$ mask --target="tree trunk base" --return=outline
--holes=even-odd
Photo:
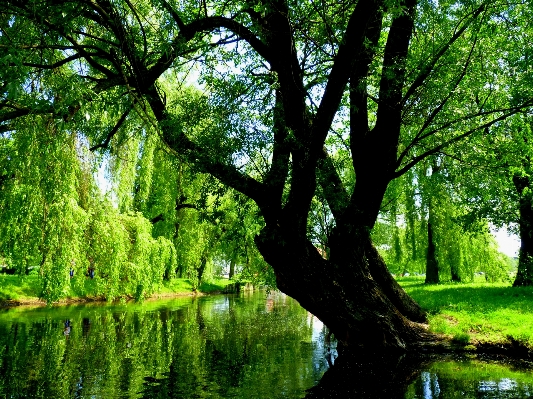
[[[256,243],[264,258],[274,269],[278,287],[281,291],[299,301],[302,306],[322,321],[345,347],[356,348],[382,348],[405,351],[410,345],[423,339],[426,332],[423,326],[412,320],[425,321],[425,315],[417,304],[403,291],[390,274],[367,234],[338,234],[331,242],[331,259],[324,260],[313,245],[308,240],[299,240],[277,228],[273,230],[266,227],[256,239]]]

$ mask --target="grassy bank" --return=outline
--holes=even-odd
[[[41,283],[38,276],[32,275],[20,277],[20,276],[0,274],[0,305],[3,303],[40,303],[39,294],[41,290]],[[173,279],[169,281],[165,281],[160,289],[154,296],[157,297],[163,297],[183,295],[190,295],[194,293],[193,285],[188,279]],[[90,300],[98,299],[95,294],[96,290],[96,281],[91,279],[86,279],[83,286],[76,289],[71,288],[63,301]],[[227,279],[215,279],[211,281],[202,282],[196,293],[203,293],[207,294],[217,292],[221,292],[231,281]]]
[[[429,326],[430,331],[447,335],[459,342],[466,344],[488,344],[516,342],[533,349],[533,287],[514,288],[508,283],[486,283],[481,280],[473,283],[452,283],[432,285],[424,285],[424,277],[405,277],[397,279],[401,286],[428,312]]]

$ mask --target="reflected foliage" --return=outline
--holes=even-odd
[[[328,366],[323,357],[322,332],[312,328],[314,320],[293,300],[284,296],[271,296],[265,300],[265,293],[248,298],[228,297],[191,298],[139,305],[105,306],[79,306],[21,311],[17,309],[4,312],[0,316],[0,397],[19,398],[65,398],[80,397],[110,398],[127,397],[164,398],[223,397],[302,397],[306,389],[315,384]]]
[[[533,397],[533,378],[530,371],[520,370],[515,370],[511,367],[494,362],[481,362],[469,360],[459,360],[435,363],[421,373],[409,388],[405,396],[406,399],[413,399],[417,398],[430,399],[437,398],[444,399],[464,397],[475,398],[523,399]]]
[[[533,378],[530,371],[517,370],[501,363],[463,359],[438,359],[428,356],[409,356],[399,353],[345,352],[338,358],[331,356],[329,339],[322,324],[289,297],[256,293],[248,296],[224,296],[176,299],[139,304],[74,306],[70,307],[4,310],[0,315],[0,398],[269,398],[388,398],[423,399],[464,397],[473,398],[529,398],[533,391]]]

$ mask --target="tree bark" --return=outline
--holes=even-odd
[[[230,278],[228,279],[232,279],[235,273],[235,257],[232,257],[231,261],[230,262],[229,273],[228,277]]]
[[[520,196],[519,211],[520,211],[519,220],[519,227],[521,243],[517,275],[513,285],[514,287],[523,286],[529,286],[533,285],[533,198],[531,194],[531,189],[526,190],[530,185],[528,177],[514,176],[513,182]]]
[[[407,223],[406,230],[405,243],[406,248],[410,248],[410,260],[415,261],[418,259],[416,236],[415,217],[416,219],[415,208],[415,193],[410,181],[405,189],[406,199],[406,213]]]
[[[435,202],[437,202],[437,193],[432,193],[433,198],[430,197],[428,207],[428,221],[427,225],[428,245],[426,260],[426,277],[425,284],[437,284],[440,282],[439,275],[439,267],[436,254],[436,248],[434,235],[435,215]],[[431,171],[430,182],[436,183],[435,176],[440,170],[440,165],[438,165],[436,160],[433,160],[433,163],[431,167]]]
[[[460,267],[462,263],[462,251],[461,246],[462,245],[458,244],[455,250],[456,252],[456,256],[454,256],[450,263],[451,273],[451,280],[454,282],[461,282]]]
[[[302,306],[320,319],[328,326],[340,343],[346,347],[374,347],[404,350],[424,336],[424,328],[411,320],[424,321],[425,315],[415,302],[411,300],[393,279],[366,232],[359,229],[349,232],[338,232],[331,237],[331,259],[324,260],[313,245],[304,238],[298,238],[286,233],[286,229],[266,226],[256,238],[256,243],[265,260],[274,268],[278,287],[281,291],[298,300]]]
[[[197,272],[198,286],[200,286],[207,262],[207,254],[204,252],[201,257],[200,262],[200,264],[197,269]]]
[[[434,242],[432,222],[428,219],[428,245],[426,267],[426,275],[425,284],[439,284],[439,271],[438,264],[436,256],[436,247]]]

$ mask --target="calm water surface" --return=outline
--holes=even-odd
[[[531,371],[513,369],[494,362],[480,363],[474,360],[451,361],[405,360],[355,359],[347,363],[335,362],[335,351],[325,342],[326,331],[322,324],[291,299],[281,294],[256,293],[244,296],[214,296],[153,301],[140,304],[106,305],[99,304],[50,308],[18,308],[0,311],[0,398],[286,398],[317,397],[393,397],[410,399],[421,398],[533,398],[533,379]]]

